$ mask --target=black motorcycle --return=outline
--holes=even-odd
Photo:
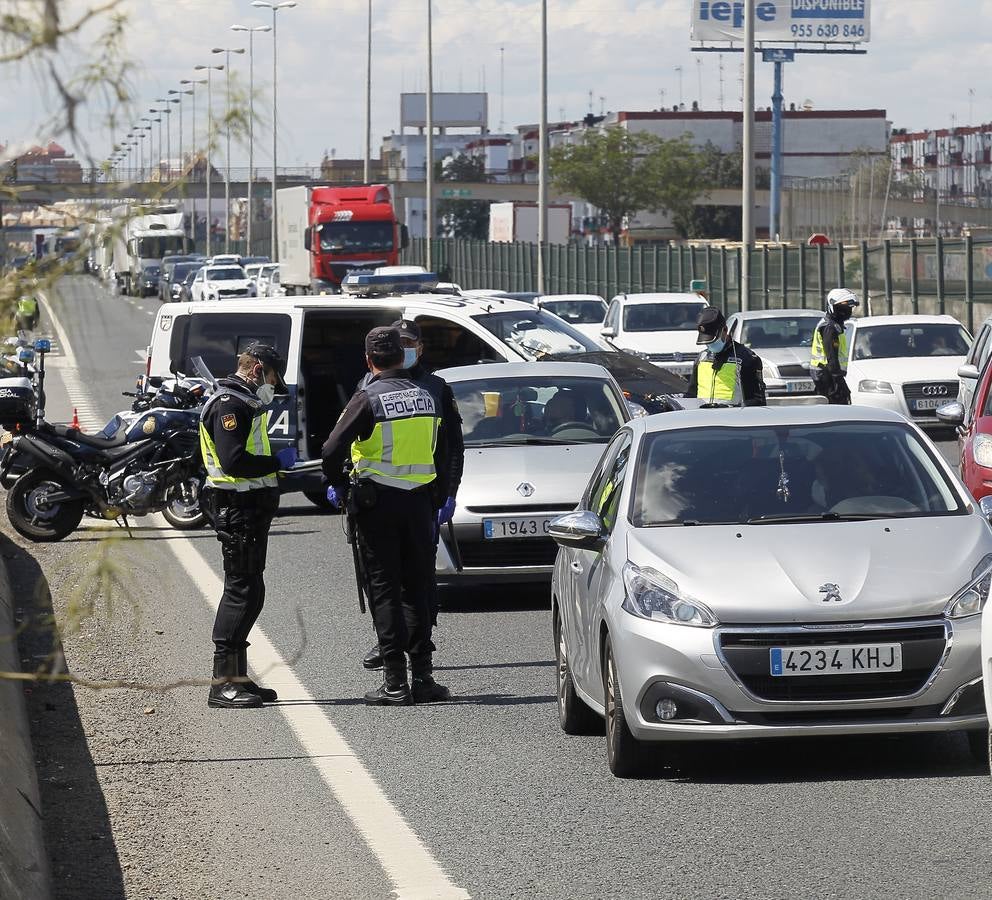
[[[44,355],[40,354],[40,381],[36,395],[0,386],[0,422],[13,436],[0,461],[0,482],[8,483],[13,468],[24,470],[9,489],[6,500],[7,517],[17,532],[35,542],[58,541],[75,531],[85,513],[108,521],[161,512],[174,527],[186,529],[203,526],[205,519],[198,500],[204,477],[199,448],[199,409],[205,392],[201,382],[177,381],[134,396],[132,410],[116,415],[99,435],[89,435],[69,426],[51,424],[44,420]]]

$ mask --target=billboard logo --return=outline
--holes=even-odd
[[[699,9],[699,20],[731,23],[732,27],[742,29],[744,24],[744,0],[700,0]],[[756,22],[774,22],[777,15],[777,6],[770,0],[765,0],[756,4],[755,12]]]

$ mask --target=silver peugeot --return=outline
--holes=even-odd
[[[605,716],[609,767],[616,775],[632,775],[666,741],[921,731],[966,731],[976,756],[987,758],[987,732],[980,664],[980,620],[992,577],[992,529],[971,497],[926,436],[898,414],[863,407],[787,407],[685,411],[632,420],[610,441],[577,509],[551,523],[551,535],[561,547],[552,580],[552,621],[556,645],[560,722],[566,733],[582,733]]]
[[[586,363],[522,362],[458,367],[437,372],[450,384],[463,419],[465,470],[452,526],[442,530],[437,557],[437,575],[442,584],[549,581],[558,548],[548,533],[552,519],[575,508],[584,486],[611,437],[631,417],[622,392],[606,368]]]

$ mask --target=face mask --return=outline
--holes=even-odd
[[[403,352],[404,354],[402,366],[405,369],[410,369],[417,363],[417,352],[416,348],[404,348]]]
[[[262,404],[267,406],[272,403],[275,395],[275,387],[268,383],[262,383],[255,391],[256,396]]]
[[[846,304],[835,306],[834,317],[841,321],[847,321],[851,316],[853,311],[852,307]]]
[[[726,341],[721,338],[716,338],[707,346],[711,354],[716,355],[723,351],[726,346]]]

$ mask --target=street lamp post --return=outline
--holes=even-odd
[[[755,90],[754,82],[755,72],[754,54],[755,46],[755,0],[744,0],[744,96],[742,153],[743,161],[742,184],[742,237],[743,251],[741,271],[741,311],[750,310],[751,249],[755,236],[753,217],[755,196],[754,175],[754,112]]]
[[[273,27],[266,25],[253,26],[239,25],[232,25],[231,30],[238,32],[247,32],[249,41],[249,161],[247,187],[246,236],[246,243],[247,255],[251,256],[253,239],[252,229],[253,203],[254,130],[254,115],[253,44],[254,32],[270,32]]]
[[[252,6],[258,8],[266,8],[272,10],[273,60],[273,77],[272,92],[273,114],[272,123],[273,145],[271,200],[272,207],[271,216],[271,258],[273,262],[278,262],[276,193],[277,173],[277,152],[278,130],[277,87],[277,12],[282,9],[288,9],[296,6],[296,0],[280,0],[276,2],[269,0],[253,0]]]
[[[159,115],[153,121],[158,123],[158,135],[159,141],[157,166],[159,174],[159,183],[162,179],[162,161],[163,151],[162,128],[163,110],[151,107],[148,111]]]
[[[195,95],[195,91],[191,90],[175,90],[171,89],[167,92],[171,95],[177,95],[173,101],[178,104],[179,122],[179,154],[178,158],[179,164],[179,177],[183,178],[185,174],[184,157],[183,122],[183,96]]]
[[[425,100],[426,139],[425,158],[425,260],[427,271],[433,271],[432,245],[433,241],[434,219],[433,212],[434,185],[433,96],[433,57],[432,34],[432,10],[433,0],[427,0],[427,88]]]
[[[373,17],[372,0],[368,0],[368,19],[367,42],[366,77],[365,120],[365,148],[363,174],[363,180],[365,184],[369,184],[371,179],[370,171],[371,167],[371,84],[372,52],[372,31]]]
[[[231,229],[230,198],[231,166],[231,114],[230,57],[231,53],[244,54],[245,50],[241,48],[213,48],[211,52],[215,54],[222,53],[226,54],[226,166],[225,189],[225,252],[230,252],[230,233]]]
[[[541,0],[541,57],[540,72],[541,86],[539,138],[538,208],[538,230],[537,291],[543,294],[545,290],[545,258],[547,235],[547,172],[548,116],[547,111],[548,89],[548,39],[547,0]]]
[[[171,104],[179,101],[168,97],[164,98],[156,98],[156,102],[164,105],[158,112],[166,117],[165,121],[166,127],[166,150],[165,154],[167,178],[171,181],[171,112],[172,114]]]
[[[154,145],[153,124],[155,120],[148,116],[140,118],[142,122],[147,123],[142,129],[148,132],[149,148],[148,160],[149,166],[149,181],[151,177],[152,159],[154,152]],[[144,168],[142,164],[142,180],[144,180]]]
[[[193,67],[197,71],[206,71],[207,77],[208,98],[207,121],[206,170],[206,241],[205,252],[207,257],[211,257],[211,232],[212,228],[211,211],[211,163],[210,159],[212,143],[212,70],[222,71],[224,67],[220,65],[211,66],[200,65]]]

